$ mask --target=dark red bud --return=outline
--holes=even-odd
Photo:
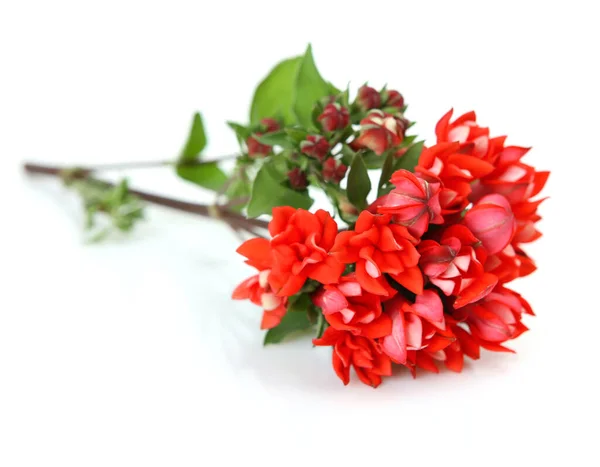
[[[347,127],[349,123],[349,113],[348,109],[335,103],[331,103],[326,105],[322,113],[318,118],[318,120],[325,131],[330,132],[343,129]]]
[[[274,132],[280,130],[280,126],[279,122],[273,119],[269,118],[265,118],[260,121],[260,123],[264,128],[266,133]]]
[[[318,159],[323,160],[326,158],[330,148],[328,141],[323,137],[319,135],[309,135],[306,140],[300,143],[300,147],[302,152],[307,155]]]
[[[404,99],[402,95],[398,91],[394,90],[391,90],[387,91],[387,100],[385,104],[385,107],[394,107],[400,109],[404,106]]]
[[[246,143],[248,150],[248,155],[253,158],[260,157],[264,157],[268,155],[271,151],[272,147],[268,145],[263,144],[253,137],[249,137],[246,141]],[[262,133],[256,133],[256,136],[262,136]]]
[[[308,186],[308,182],[307,178],[306,173],[301,170],[301,169],[297,167],[288,172],[288,177],[290,185],[293,189],[300,190],[304,190]]]
[[[357,103],[365,110],[375,109],[380,107],[381,103],[381,97],[379,92],[373,88],[366,86],[362,86],[358,92]]]
[[[344,178],[347,168],[344,164],[339,164],[335,159],[331,158],[323,162],[323,167],[322,174],[325,180],[335,183],[339,183]]]

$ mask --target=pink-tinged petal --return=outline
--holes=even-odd
[[[431,278],[431,282],[442,290],[442,291],[446,296],[450,296],[453,293],[456,286],[454,280],[448,280],[437,278]]]
[[[414,313],[434,324],[438,325],[441,329],[445,329],[443,310],[443,304],[438,294],[431,290],[424,290],[422,295],[417,295],[415,303],[412,306]]]
[[[505,323],[494,313],[481,306],[475,306],[469,313],[468,322],[474,335],[478,338],[484,341],[501,343],[511,338],[512,333],[506,323]]]
[[[263,293],[261,296],[261,304],[262,308],[266,311],[272,311],[278,308],[282,303],[282,298],[277,296],[272,293]]]
[[[422,341],[423,327],[421,320],[416,314],[410,313],[406,313],[404,317],[405,321],[405,326],[407,349],[410,350],[417,350],[421,349],[422,345]]]
[[[516,229],[516,222],[509,203],[503,196],[494,194],[485,196],[470,210],[466,213],[464,221],[467,226],[483,244],[489,254],[494,254],[503,250],[511,241]]]
[[[338,290],[342,292],[346,297],[351,297],[360,296],[362,293],[362,289],[358,281],[345,281],[337,285]]]
[[[390,335],[384,337],[382,344],[382,350],[393,360],[397,363],[406,364],[407,358],[406,338],[405,331],[404,313],[401,308],[400,304],[404,302],[404,298],[399,298],[388,302],[388,309],[391,309],[390,316],[392,320],[392,330]]]
[[[344,309],[348,307],[348,302],[343,294],[335,288],[321,288],[318,292],[313,295],[312,300],[315,305],[321,308],[325,315],[341,312]]]
[[[531,149],[529,148],[513,146],[509,146],[504,148],[498,157],[497,164],[498,166],[502,166],[512,164],[517,162]]]

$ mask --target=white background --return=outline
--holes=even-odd
[[[2,1],[0,9],[0,198],[0,466],[173,466],[224,465],[231,461],[264,465],[372,465],[387,461],[392,465],[546,465],[550,461],[577,466],[598,465],[598,250],[598,129],[599,123],[598,18],[591,1],[450,2],[252,1],[187,2],[65,1]],[[510,143],[533,147],[528,162],[553,172],[544,194],[552,197],[542,206],[544,238],[527,249],[538,261],[539,272],[514,284],[533,304],[538,316],[526,321],[532,330],[513,343],[518,355],[488,354],[461,373],[424,374],[414,381],[405,373],[385,381],[377,391],[355,382],[344,388],[331,369],[329,349],[313,349],[308,339],[262,349],[258,308],[228,299],[234,285],[251,273],[234,252],[239,240],[221,224],[154,207],[135,235],[92,246],[84,245],[78,201],[54,180],[24,177],[19,166],[24,159],[75,164],[172,158],[180,150],[193,111],[202,110],[210,137],[209,157],[234,152],[237,143],[223,121],[245,121],[254,86],[279,59],[302,53],[309,40],[323,75],[337,85],[388,84],[404,93],[420,135],[431,137],[436,120],[453,105],[458,113],[473,109],[495,135],[508,134]],[[168,168],[131,173],[133,186],[190,200],[211,200],[207,193],[178,181]]]

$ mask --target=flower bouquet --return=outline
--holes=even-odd
[[[245,239],[237,251],[256,272],[233,290],[234,300],[249,300],[262,309],[261,328],[265,330],[264,344],[281,343],[288,335],[301,331],[313,332],[313,345],[331,347],[334,372],[348,385],[351,366],[362,383],[377,387],[396,365],[406,366],[414,377],[419,369],[438,373],[441,366],[460,373],[465,356],[477,360],[481,350],[512,352],[505,344],[527,330],[521,316],[534,313],[526,300],[506,286],[509,282],[532,273],[537,268],[522,246],[541,237],[536,227],[541,198],[536,199],[550,175],[521,161],[530,149],[506,144],[506,136],[491,136],[488,128],[480,126],[473,111],[454,118],[452,109],[442,116],[435,128],[436,141],[424,143],[411,133],[412,122],[405,116],[407,106],[401,92],[385,87],[379,90],[364,84],[351,99],[350,89],[339,89],[320,75],[309,46],[304,55],[279,62],[256,89],[247,124],[228,122],[241,146],[227,172],[225,159],[207,160],[202,157],[207,141],[200,114],[195,115],[187,142],[177,159],[157,164],[173,166],[180,178],[216,192],[216,203],[206,206],[130,189],[126,180],[114,185],[96,177],[104,169],[129,168],[148,164],[66,168],[24,164],[27,171],[59,176],[82,196],[93,239],[104,238],[113,228],[129,231],[142,216],[142,200],[222,220]],[[329,210],[311,210],[314,192],[321,191],[332,204]],[[105,226],[98,230],[98,220],[103,215]]]

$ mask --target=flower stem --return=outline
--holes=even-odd
[[[266,229],[268,226],[268,222],[263,220],[248,218],[241,214],[230,210],[226,207],[215,205],[207,205],[183,201],[142,191],[130,189],[129,192],[139,198],[151,203],[194,214],[206,217],[218,218],[224,221],[230,225],[237,228],[241,228],[251,233],[257,234],[257,229]],[[59,177],[63,177],[70,169],[62,167],[41,165],[40,164],[24,163],[24,169],[27,173],[34,174],[41,174]],[[87,178],[96,168],[92,167],[84,167],[72,172],[76,178]],[[108,182],[104,182],[108,188],[115,185]]]

